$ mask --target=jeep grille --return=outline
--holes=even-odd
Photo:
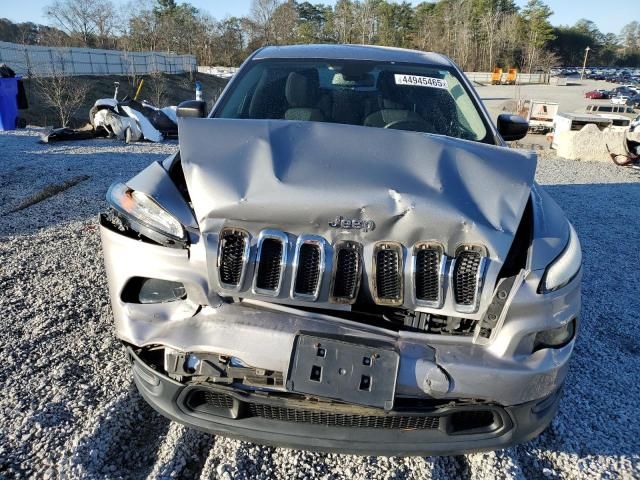
[[[411,305],[442,309],[447,298],[456,311],[463,313],[474,313],[478,310],[487,259],[485,247],[465,245],[458,248],[454,256],[448,257],[442,244],[431,242],[418,242],[410,249],[397,242],[385,241],[374,243],[371,256],[364,257],[362,244],[349,240],[342,240],[330,245],[323,237],[305,234],[298,236],[295,246],[289,242],[289,234],[275,230],[264,230],[259,234],[256,246],[252,247],[251,236],[242,229],[224,228],[219,239],[218,278],[223,289],[243,291],[243,278],[247,271],[253,274],[252,294],[311,302],[320,301],[351,305],[358,299],[364,274],[368,272],[370,298],[379,305],[412,307]],[[407,272],[405,272],[405,250],[411,255]],[[253,269],[250,255],[251,251],[255,252],[255,263]],[[323,282],[329,282],[328,286],[323,289]]]

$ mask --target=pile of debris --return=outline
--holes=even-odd
[[[158,108],[145,101],[141,102],[126,98],[120,102],[114,98],[98,99],[89,112],[90,125],[78,130],[68,128],[56,128],[41,137],[41,142],[46,143],[68,140],[82,140],[100,137],[115,138],[126,141],[128,143],[144,140],[155,142],[160,142],[167,138],[177,137],[178,131],[177,127],[176,106],[171,106],[162,108]]]
[[[177,106],[159,108],[146,101],[138,102],[137,97],[145,80],[141,80],[133,100],[128,97],[118,101],[119,82],[114,82],[115,89],[113,98],[104,98],[97,100],[90,110],[89,115],[90,123],[80,129],[73,129],[65,127],[53,129],[41,137],[41,143],[71,140],[83,140],[101,137],[114,138],[130,143],[145,140],[153,142],[160,142],[167,138],[177,138],[178,133],[177,122]],[[195,84],[196,100],[203,100],[202,84],[198,80]]]

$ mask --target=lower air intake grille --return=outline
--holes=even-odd
[[[210,391],[204,391],[204,395],[206,403],[210,406],[216,408],[224,408],[229,409],[233,408],[233,397],[227,394]]]
[[[294,290],[296,294],[314,296],[316,294],[320,279],[321,267],[321,250],[319,245],[308,243],[303,243],[300,247],[298,261],[297,271]]]
[[[335,270],[333,284],[332,297],[336,300],[349,302],[354,301],[357,297],[361,274],[362,266],[362,258],[359,244],[353,243],[345,243],[336,247]]]
[[[255,284],[258,289],[275,292],[279,290],[281,278],[281,265],[283,253],[283,243],[279,239],[271,238],[265,238],[262,243],[259,255],[259,264]]]
[[[439,417],[433,416],[381,416],[334,413],[320,410],[307,410],[261,404],[249,404],[249,411],[251,416],[274,420],[334,427],[352,427],[386,429],[437,429],[439,425]]]
[[[441,300],[441,285],[440,270],[442,258],[442,251],[438,248],[425,246],[418,249],[416,253],[415,264],[415,280],[416,298],[423,302],[427,302],[431,304],[440,304]]]
[[[248,235],[244,232],[232,230],[226,230],[221,233],[220,239],[219,274],[221,283],[234,287],[240,286],[242,276],[247,260],[246,256],[248,252]]]
[[[455,265],[453,273],[453,282],[455,301],[458,305],[473,306],[476,302],[477,285],[478,281],[477,275],[481,262],[482,256],[478,251],[466,250],[461,252],[456,256]]]
[[[376,247],[374,260],[376,271],[375,277],[376,287],[376,299],[378,303],[397,305],[402,303],[402,266],[401,247],[389,244],[381,244]]]
[[[342,406],[337,405],[320,409],[316,403],[312,409],[301,405],[292,406],[262,403],[258,400],[236,398],[224,392],[199,389],[192,392],[186,405],[192,411],[208,411],[203,406],[216,410],[215,415],[226,415],[220,410],[228,410],[228,418],[259,418],[271,421],[279,421],[333,427],[382,429],[431,430],[437,429],[443,424],[448,434],[453,434],[495,430],[499,424],[499,418],[494,411],[478,409],[468,410],[453,410],[440,416],[427,412],[420,414],[376,414],[370,415],[347,412]]]

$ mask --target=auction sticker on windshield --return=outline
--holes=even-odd
[[[395,74],[394,76],[396,85],[401,85],[420,86],[433,88],[448,89],[448,85],[446,80],[432,77],[420,76],[415,75]]]

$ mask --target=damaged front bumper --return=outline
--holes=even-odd
[[[340,408],[319,404],[312,406],[283,397],[260,395],[212,385],[184,385],[149,367],[128,347],[127,352],[132,364],[134,379],[139,391],[148,403],[164,416],[199,430],[263,444],[308,450],[365,455],[447,455],[498,449],[524,442],[540,434],[556,415],[562,392],[558,389],[544,398],[518,405],[505,407],[493,404],[467,405],[445,404],[430,407],[428,412],[409,407],[385,414],[366,408]]]
[[[559,348],[533,349],[535,333],[576,321],[579,314],[579,277],[560,291],[544,295],[536,293],[543,272],[530,271],[511,301],[501,327],[488,345],[474,343],[473,338],[391,330],[295,308],[255,301],[224,302],[208,287],[206,255],[202,246],[196,242],[188,249],[173,249],[134,240],[102,224],[101,235],[118,337],[128,345],[137,387],[149,403],[165,415],[193,427],[268,444],[366,454],[445,454],[501,448],[537,436],[548,424],[556,412],[574,341]],[[382,409],[356,400],[319,402],[317,396],[293,394],[287,384],[295,347],[301,333],[365,344],[376,343],[396,352],[399,360],[392,401]],[[280,373],[281,381],[261,386],[220,385],[167,368],[167,356],[175,353],[194,356],[219,355],[260,371]],[[129,303],[123,293],[132,278],[150,278],[183,283],[187,298],[160,304]],[[145,354],[154,348],[163,355],[153,362]]]

